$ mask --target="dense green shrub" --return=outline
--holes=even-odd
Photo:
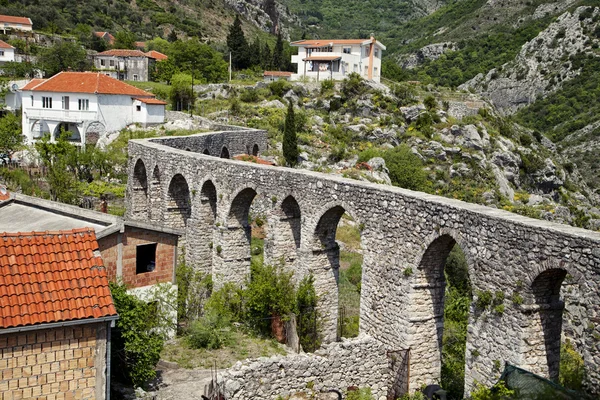
[[[208,312],[191,325],[187,339],[191,347],[199,349],[218,349],[232,344],[233,336],[232,327],[230,322],[226,316],[215,311]]]
[[[290,82],[283,80],[278,80],[273,82],[269,83],[268,87],[271,92],[273,96],[281,97],[291,89],[292,89],[292,85]]]
[[[577,391],[582,391],[583,387],[583,382],[585,374],[584,363],[583,357],[576,350],[571,342],[568,339],[561,344],[559,381],[562,386]]]
[[[423,168],[421,160],[414,154],[408,146],[403,144],[385,152],[383,158],[385,159],[391,181],[396,186],[414,190],[425,191],[427,184],[427,176]]]
[[[320,91],[321,95],[328,94],[326,93],[332,92],[335,86],[334,81],[331,79],[327,79],[323,81],[322,80]]]
[[[376,399],[373,396],[370,388],[357,388],[354,390],[348,390],[346,395],[346,399],[349,400],[372,400]]]
[[[321,344],[321,339],[318,333],[319,329],[319,313],[317,307],[318,298],[314,286],[314,277],[310,275],[303,278],[299,285],[296,296],[297,322],[297,330],[300,343],[304,351],[308,352],[312,352],[318,349]]]

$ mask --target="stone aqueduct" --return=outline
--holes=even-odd
[[[334,340],[337,320],[337,285],[339,250],[335,238],[338,221],[346,211],[359,223],[364,258],[360,310],[360,337],[372,338],[387,350],[410,349],[410,389],[437,381],[440,375],[444,288],[444,263],[456,242],[465,252],[474,293],[503,291],[505,310],[502,314],[471,305],[467,338],[465,381],[466,390],[472,388],[475,381],[491,384],[499,378],[498,362],[505,361],[551,378],[557,378],[561,334],[572,341],[585,360],[587,386],[595,395],[600,393],[600,233],[528,218],[496,209],[388,186],[362,182],[325,174],[227,159],[229,154],[256,153],[266,150],[267,140],[265,131],[239,129],[181,137],[160,138],[129,141],[128,213],[130,218],[154,221],[185,229],[186,261],[212,275],[217,285],[226,282],[242,283],[250,270],[250,230],[248,216],[251,203],[257,198],[267,205],[267,237],[265,243],[265,260],[279,260],[282,256],[297,278],[312,272],[324,316],[323,333],[326,342]],[[523,298],[523,303],[510,301],[516,292]]]

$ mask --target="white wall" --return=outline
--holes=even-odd
[[[4,52],[4,54],[0,56],[0,62],[10,62],[15,61],[15,49],[13,48],[2,48],[1,50],[0,48],[0,52]]]
[[[165,115],[165,105],[147,104],[147,119],[146,124],[159,124],[164,123]]]

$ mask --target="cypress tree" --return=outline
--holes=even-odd
[[[257,36],[254,41],[250,46],[249,49],[250,53],[249,58],[250,62],[250,66],[253,67],[257,66],[260,67],[262,62],[261,53],[262,55],[260,39]]]
[[[285,69],[284,57],[283,42],[281,35],[281,33],[278,33],[277,37],[277,41],[275,47],[273,51],[273,66],[276,70],[280,70]]]
[[[270,70],[272,65],[271,49],[267,43],[265,43],[265,46],[261,53],[262,59],[262,66],[264,70]]]
[[[297,141],[296,127],[293,103],[290,99],[284,125],[283,144],[283,153],[285,160],[287,166],[294,167],[298,163],[298,159],[299,153]]]
[[[248,45],[242,29],[241,21],[238,14],[236,16],[234,22],[230,28],[227,38],[227,47],[231,52],[232,64],[235,69],[243,69],[248,67],[249,63],[248,56],[249,56]]]

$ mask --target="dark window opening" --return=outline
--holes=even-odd
[[[150,243],[152,244],[140,245],[136,246],[136,274],[151,272],[155,270],[156,262],[156,253],[157,243]]]
[[[139,111],[137,112],[141,111],[141,105],[136,105],[136,111]]]

